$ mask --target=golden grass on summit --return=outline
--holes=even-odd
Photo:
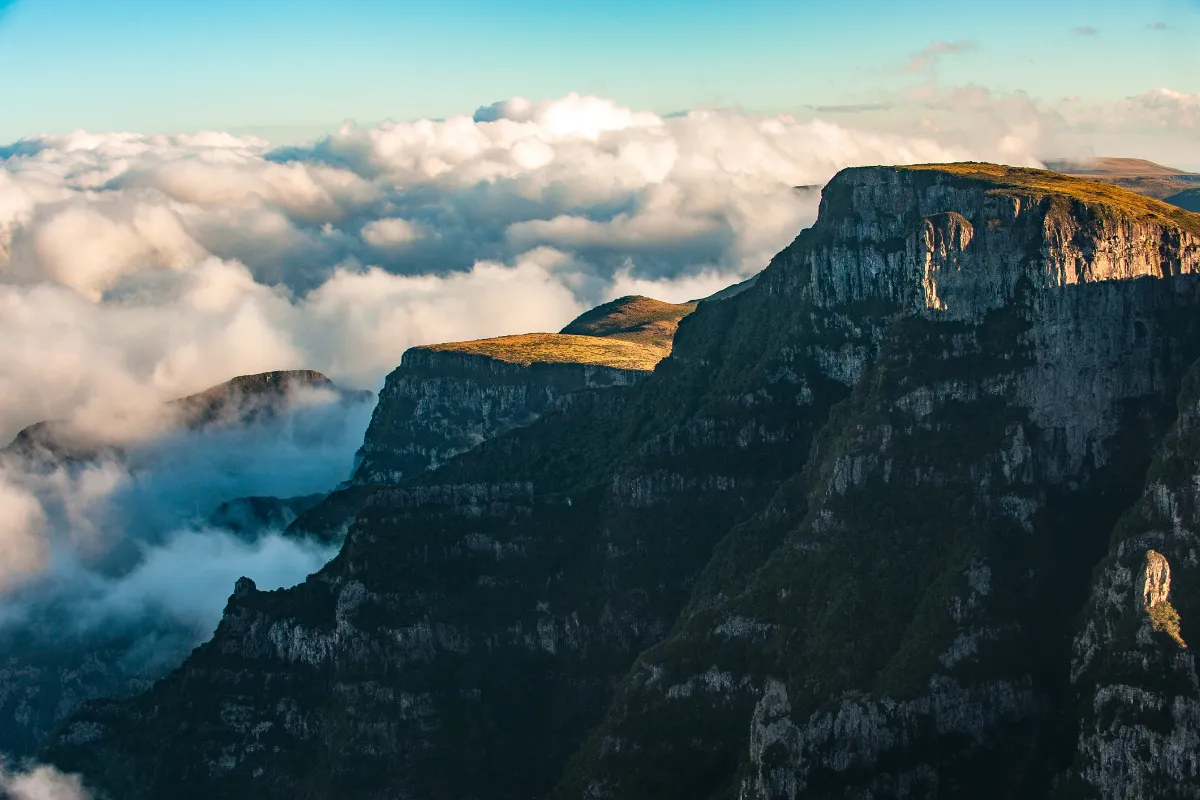
[[[1064,196],[1086,203],[1103,204],[1123,212],[1134,218],[1182,229],[1200,237],[1200,215],[1108,183],[1042,170],[1002,166],[988,163],[964,162],[960,163],[915,165],[901,168],[916,171],[941,172],[967,179],[993,184],[994,191],[1002,193],[1013,192]]]
[[[511,363],[525,365],[536,363],[569,363],[590,364],[632,370],[650,370],[670,351],[621,340],[577,335],[542,333],[533,333],[470,341],[425,345],[419,349],[458,352],[484,356]]]
[[[641,296],[626,296],[597,307],[581,315],[562,329],[561,333],[618,339],[663,348],[669,353],[673,344],[673,339],[681,319],[691,313],[699,305],[696,301],[680,304],[672,304]]]

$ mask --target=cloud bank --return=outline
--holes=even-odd
[[[317,368],[341,383],[374,388],[407,347],[419,343],[557,328],[581,311],[633,285],[671,301],[755,273],[815,215],[815,197],[792,187],[822,183],[843,166],[979,158],[1035,164],[1034,142],[1005,131],[968,136],[896,135],[783,117],[704,111],[664,118],[598,98],[573,95],[544,103],[513,98],[452,119],[345,126],[308,146],[272,149],[264,141],[214,132],[169,137],[128,133],[33,136],[0,148],[0,338],[11,345],[0,371],[0,439],[41,418],[70,416],[84,407],[161,401],[246,372],[295,367]]]
[[[277,414],[194,429],[132,431],[124,438],[108,437],[118,447],[87,458],[47,457],[44,452],[0,454],[0,754],[26,755],[66,712],[90,697],[134,692],[175,666],[213,631],[236,579],[246,574],[267,590],[293,585],[319,569],[336,551],[335,544],[288,536],[267,524],[227,531],[210,521],[222,502],[242,496],[295,496],[326,492],[349,475],[374,403],[371,398],[343,398],[330,390],[294,390]],[[32,773],[7,779],[39,785],[49,778]]]
[[[78,775],[62,773],[50,766],[38,766],[23,770],[10,770],[0,761],[0,798],[15,800],[90,800],[92,795],[85,790]]]

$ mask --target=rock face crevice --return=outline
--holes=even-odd
[[[270,594],[239,587],[214,638],[151,692],[129,701],[88,705],[45,755],[115,796],[320,796],[352,790],[357,797],[468,798],[876,797],[1133,796],[1173,780],[1196,795],[1193,657],[1170,633],[1192,619],[1195,553],[1186,536],[1197,485],[1187,463],[1154,482],[1172,440],[1186,441],[1188,368],[1200,355],[1200,222],[1140,198],[1043,173],[981,165],[843,170],[825,189],[819,218],[741,294],[701,306],[678,326],[672,355],[637,384],[564,395],[529,425],[512,429],[373,496],[353,521],[340,555],[300,587]],[[389,419],[412,420],[412,392],[384,393]],[[1170,598],[1159,562],[1143,574],[1148,549],[1171,565]],[[481,393],[470,408],[521,406]],[[1154,510],[1153,529],[1128,522],[1136,509]]]

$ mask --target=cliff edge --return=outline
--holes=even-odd
[[[264,593],[241,581],[212,640],[143,696],[90,704],[74,716],[44,756],[116,797],[193,796],[487,798],[1126,797],[1170,783],[1182,797],[1200,792],[1188,746],[1200,733],[1191,650],[1196,603],[1185,534],[1190,463],[1154,472],[1173,441],[1190,442],[1188,372],[1200,352],[1200,217],[1109,185],[985,163],[845,169],[824,190],[819,217],[741,294],[700,306],[678,325],[671,355],[631,386],[565,395],[537,418],[368,497],[335,560],[295,589]],[[1160,762],[1154,747],[1182,754]]]

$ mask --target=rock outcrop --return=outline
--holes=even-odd
[[[970,164],[844,170],[825,188],[819,217],[741,294],[701,305],[679,324],[672,355],[636,384],[566,394],[537,418],[366,498],[336,559],[298,588],[266,593],[240,581],[214,637],[150,692],[124,701],[91,703],[73,718],[44,756],[113,797],[253,797],[569,798],[1028,797],[1092,793],[1122,798],[1175,781],[1177,796],[1195,796],[1194,664],[1187,648],[1196,557],[1186,531],[1197,485],[1185,464],[1157,489],[1145,477],[1186,431],[1176,409],[1189,367],[1200,354],[1200,217],[1111,187],[1037,171]],[[1129,531],[1153,501],[1153,535]],[[385,391],[378,414],[405,399]]]

